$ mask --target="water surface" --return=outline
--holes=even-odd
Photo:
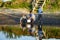
[[[0,40],[36,40],[36,37],[30,36],[22,36],[22,34],[19,38],[17,35],[16,39],[14,33],[12,36],[14,37],[9,38],[11,37],[7,37],[8,34],[2,31],[0,31]],[[60,40],[60,39],[51,38],[49,39],[41,39],[44,40]]]

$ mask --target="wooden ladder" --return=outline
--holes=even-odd
[[[32,11],[33,13],[37,13],[39,7],[41,6],[41,7],[43,11],[43,7],[46,1],[47,0],[33,0],[32,4],[33,8]]]

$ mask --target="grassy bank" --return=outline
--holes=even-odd
[[[25,2],[17,4],[7,5],[6,8],[11,8],[16,9],[21,8],[25,8],[29,10],[31,10],[31,4],[27,3],[28,2]]]
[[[9,2],[5,2],[3,7],[8,8],[16,9],[21,8],[25,8],[29,10],[33,9],[32,8],[32,4],[29,4],[31,3],[27,1],[29,0],[25,1],[27,0],[23,1],[25,0],[12,0],[11,2],[11,6],[10,4],[7,3]],[[0,5],[4,2],[0,1]],[[1,7],[0,6],[0,8],[1,8]]]
[[[19,26],[20,25],[9,25],[11,26],[3,25],[5,26],[0,26],[0,31],[4,31],[10,34],[11,33],[12,33],[17,36],[25,35],[29,35],[27,31],[27,28],[24,32]]]
[[[4,25],[5,26],[0,26],[0,31],[4,31],[10,34],[11,33],[13,33],[17,36],[26,35],[30,35],[27,30],[27,28],[25,31],[21,31],[23,30],[18,26],[20,25],[15,25],[11,26],[13,25],[8,26]],[[60,26],[45,26],[44,24],[43,29],[45,31],[47,39],[48,38],[60,38]]]
[[[43,26],[43,30],[45,31],[47,38],[60,38],[60,26]]]
[[[54,1],[50,0],[46,0],[46,3],[44,7],[44,11],[48,12],[46,11],[51,12],[59,12],[60,10],[60,0],[52,0]]]
[[[6,3],[3,5],[7,8],[15,8],[13,9],[18,8],[25,8],[29,10],[33,9],[32,8],[32,4],[31,3],[30,4],[31,0],[24,0],[26,1],[22,0],[12,0],[12,4],[11,2],[12,5],[9,5]],[[46,0],[46,2],[44,6],[44,12],[59,12],[60,10],[60,0],[52,0],[54,1],[50,0]],[[0,2],[0,6],[2,4],[1,0]]]

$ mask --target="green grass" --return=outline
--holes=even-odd
[[[54,12],[58,11],[59,13],[60,9],[60,0],[52,0],[54,1],[50,0],[46,0],[46,3],[44,7],[44,11]]]
[[[60,38],[60,26],[43,26],[43,30],[45,31],[47,37],[50,38]]]
[[[29,10],[33,9],[32,8],[32,4],[31,4],[27,2],[23,2],[19,3],[18,4],[16,3],[11,5],[7,4],[4,4],[5,7],[8,8],[18,9],[19,8],[25,8]],[[14,2],[15,0],[12,1]]]
[[[11,25],[7,26],[9,25],[3,25],[5,26],[0,26],[0,31],[4,31],[8,33],[13,33],[17,36],[25,35],[29,35],[27,31],[27,28],[24,32],[19,26],[20,25]]]
[[[20,25],[7,25],[9,26],[5,25],[4,26],[0,26],[0,31],[3,31],[9,33],[7,34],[12,34],[13,32],[16,36],[27,35],[27,36],[30,35],[28,31],[27,32],[27,28],[24,32],[19,26]],[[60,38],[60,26],[55,26],[43,25],[43,29],[46,34],[46,37],[49,38]]]
[[[54,1],[50,0],[46,0],[46,4],[45,4],[43,9],[44,9],[45,12],[59,12],[60,10],[60,0],[52,0]],[[24,3],[24,1],[20,3],[16,4],[17,3],[13,4],[13,2],[17,1],[18,2],[17,0],[12,0],[12,5],[5,4],[5,7],[8,8],[18,9],[19,8],[25,8],[29,10],[32,10],[32,4],[27,2],[26,0]],[[0,4],[1,4],[1,3],[0,2]]]

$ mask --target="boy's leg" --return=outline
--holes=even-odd
[[[42,40],[43,34],[43,32],[42,31],[38,31],[39,39],[40,40]]]
[[[26,24],[23,24],[23,32],[26,28]]]
[[[42,35],[44,34],[41,34],[42,30],[42,21],[41,23],[42,19],[42,14],[39,14],[38,17],[38,30],[39,40],[42,40]]]
[[[27,27],[23,27],[23,32],[26,28]]]
[[[38,17],[38,30],[42,30],[42,14],[39,14]]]

